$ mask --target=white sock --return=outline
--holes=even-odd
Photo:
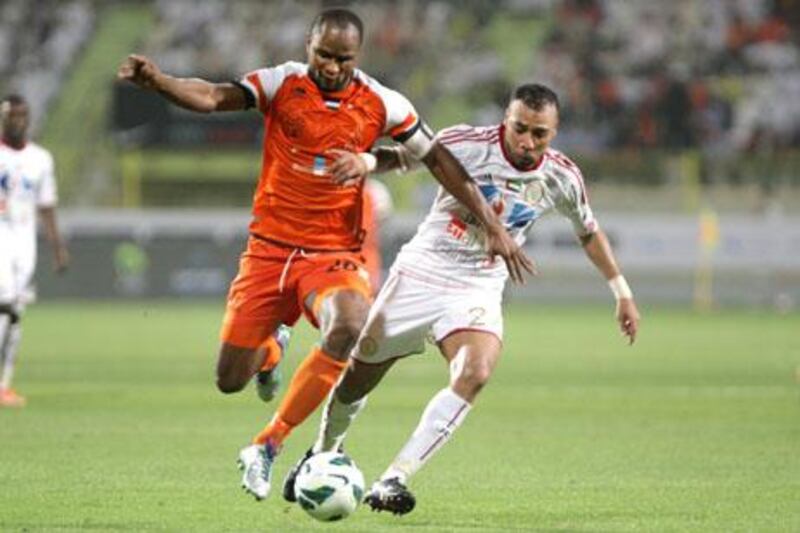
[[[328,401],[323,412],[318,438],[312,449],[313,453],[338,450],[344,441],[347,431],[355,418],[367,402],[367,396],[351,404],[344,404],[336,398],[335,388],[329,396]]]
[[[0,376],[2,376],[6,373],[3,370],[5,359],[5,347],[7,338],[7,334],[10,326],[10,316],[5,313],[0,313]],[[1,385],[0,388],[4,388]]]
[[[0,389],[6,389],[10,388],[14,372],[14,367],[18,348],[22,330],[20,324],[16,323],[10,325],[7,332],[5,342],[1,349],[3,353],[2,362],[2,379],[0,379]]]
[[[415,431],[384,474],[380,479],[398,478],[403,484],[407,483],[408,478],[419,470],[449,439],[452,434],[461,424],[471,408],[470,404],[454,392],[451,388],[447,387],[436,394],[428,404]]]

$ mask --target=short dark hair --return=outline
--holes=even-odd
[[[524,84],[515,88],[512,94],[511,101],[520,100],[526,105],[535,111],[539,111],[547,105],[551,105],[555,106],[556,110],[560,112],[560,105],[558,97],[554,91],[544,85],[538,84]]]
[[[22,96],[16,93],[11,93],[3,97],[0,103],[4,103],[8,102],[11,105],[27,105],[27,100]]]
[[[320,31],[323,25],[330,24],[339,28],[345,29],[352,25],[357,29],[359,36],[359,44],[363,43],[364,31],[364,26],[362,20],[353,12],[344,8],[331,8],[323,11],[318,14],[313,21],[309,30],[309,35],[312,35]]]

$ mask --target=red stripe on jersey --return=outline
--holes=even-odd
[[[410,129],[417,121],[417,117],[413,113],[409,113],[402,123],[388,131],[390,137],[395,137],[402,134]]]
[[[267,98],[260,80],[257,73],[252,73],[246,78],[250,83],[254,85],[257,91],[258,99],[258,106],[261,112],[266,114],[267,106]]]
[[[549,151],[544,154],[550,159],[567,171],[576,177],[581,189],[582,202],[585,204],[589,203],[588,192],[581,174],[577,165],[564,155],[559,153]]]
[[[499,133],[499,129],[492,129],[484,131],[478,131],[474,129],[470,129],[468,130],[459,130],[446,132],[439,137],[440,142],[449,142],[453,140],[467,139],[472,140],[482,140],[487,139]]]
[[[454,144],[462,142],[485,142],[491,145],[501,137],[498,135],[485,135],[487,136],[473,137],[468,137],[464,136],[458,137],[449,137],[445,139],[439,139],[439,143],[447,145],[448,144]]]

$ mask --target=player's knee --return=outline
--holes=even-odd
[[[252,349],[236,347],[225,343],[221,346],[216,371],[216,385],[219,391],[226,394],[238,392],[245,388],[253,374],[257,369],[255,358],[256,351]]]
[[[352,318],[344,319],[336,322],[325,335],[322,341],[322,346],[325,351],[337,360],[346,361],[357,340],[364,322],[362,318]]]
[[[218,375],[216,379],[216,385],[219,391],[225,394],[232,394],[241,391],[246,386],[247,382],[246,380],[242,380],[237,377],[231,376],[224,376]]]
[[[473,397],[478,394],[481,390],[489,381],[491,377],[492,371],[490,365],[474,365],[466,367],[456,379],[456,383],[459,389],[466,391],[469,395]]]

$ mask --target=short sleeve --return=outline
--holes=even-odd
[[[247,73],[234,83],[240,87],[249,95],[248,100],[249,106],[256,106],[261,113],[266,113],[270,103],[281,86],[287,77],[293,74],[302,74],[308,69],[304,64],[295,62],[288,62],[275,67],[263,68]]]
[[[400,93],[382,87],[381,95],[387,112],[385,133],[397,142],[403,144],[416,159],[420,159],[427,155],[433,144],[433,133],[421,119],[408,99]]]
[[[475,128],[472,126],[461,124],[442,129],[435,136],[436,141],[448,149],[455,158],[458,159],[465,168],[471,167],[473,163],[482,157],[484,153],[486,144],[484,141],[475,141]]]
[[[577,166],[565,158],[550,165],[547,171],[548,186],[554,193],[556,210],[570,220],[577,235],[584,236],[594,233],[598,230],[599,225],[590,206],[582,174]]]
[[[54,207],[57,203],[57,191],[54,170],[53,157],[45,151],[44,155],[42,172],[38,186],[36,201],[38,207]]]

